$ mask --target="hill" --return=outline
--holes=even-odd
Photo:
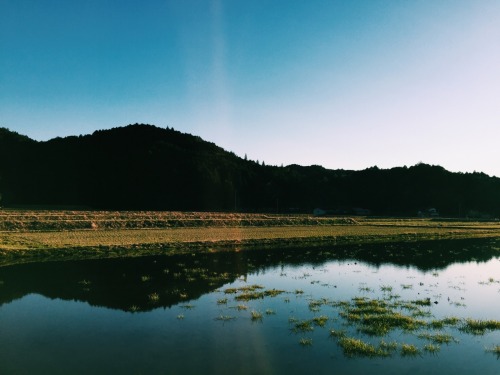
[[[4,128],[0,129],[0,192],[3,206],[35,205],[50,206],[84,206],[98,209],[159,210],[191,210],[286,211],[311,212],[317,206],[351,214],[353,208],[360,207],[379,215],[415,215],[418,210],[434,207],[444,216],[484,215],[500,216],[500,179],[480,173],[452,173],[439,166],[420,164],[410,167],[399,167],[385,170],[374,167],[360,171],[340,170],[329,170],[319,166],[290,165],[285,167],[267,166],[240,157],[198,137],[167,128],[136,124],[108,130],[97,131],[90,135],[57,138],[44,142],[38,142]]]

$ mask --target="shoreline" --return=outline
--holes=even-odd
[[[21,232],[6,231],[0,232],[0,266],[33,262],[94,259],[183,254],[194,252],[204,252],[308,248],[329,248],[345,245],[429,241],[459,239],[500,238],[500,225],[489,228],[477,226],[467,227],[453,226],[440,226],[390,225],[386,223],[382,225],[331,225],[247,227],[198,227],[159,229],[80,230],[54,231],[31,231]]]

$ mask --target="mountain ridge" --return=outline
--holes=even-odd
[[[372,167],[360,171],[327,169],[319,165],[303,166],[294,164],[283,167],[265,165],[241,157],[199,137],[172,129],[142,124],[133,124],[128,126],[96,131],[92,134],[54,138],[47,141],[36,141],[5,128],[0,128],[0,191],[3,206],[30,205],[73,205],[103,209],[224,210],[274,212],[309,212],[318,207],[348,213],[357,207],[378,215],[415,215],[417,211],[434,207],[445,216],[500,216],[500,179],[481,173],[457,173],[447,171],[442,167],[420,163],[414,166],[383,169]]]

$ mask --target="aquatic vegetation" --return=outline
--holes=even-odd
[[[330,329],[330,336],[333,337],[337,338],[341,338],[346,336],[346,332],[347,331],[343,330]]]
[[[413,289],[413,285],[411,284],[401,284],[401,288],[404,289]]]
[[[379,344],[379,348],[389,353],[389,352],[393,352],[397,350],[398,346],[398,343],[394,341],[388,343],[383,340],[381,340]]]
[[[247,305],[239,304],[235,307],[240,311],[245,310],[249,309],[248,308],[248,306]]]
[[[234,297],[238,301],[247,301],[259,299],[262,299],[266,297],[275,297],[286,292],[283,290],[272,289],[273,290],[255,291],[245,291],[241,294],[240,294]]]
[[[300,320],[302,321],[298,321],[294,322],[294,326],[292,329],[293,332],[304,332],[313,331],[314,329],[312,320]]]
[[[312,320],[312,322],[317,326],[324,327],[328,321],[329,319],[329,317],[322,315],[323,316],[315,317]]]
[[[497,355],[497,358],[500,358],[500,345],[496,345],[490,348],[486,348],[486,351],[489,352],[490,352]]]
[[[227,298],[220,298],[222,299],[217,299],[217,301],[216,301],[218,305],[222,305],[227,304],[228,300]]]
[[[339,346],[342,348],[345,355],[351,357],[359,356],[362,357],[386,357],[390,355],[390,353],[384,350],[362,340],[350,337],[341,337],[338,342]]]
[[[383,285],[379,287],[382,292],[392,292],[393,288],[392,286],[388,285]]]
[[[433,343],[429,343],[425,345],[424,344],[423,350],[424,348],[424,351],[434,354],[440,351],[440,349],[441,349],[439,345],[431,344]]]
[[[489,277],[487,281],[480,281],[479,284],[482,285],[490,285],[496,283],[500,283],[500,280],[496,280],[492,277]]]
[[[265,313],[267,314],[265,315],[275,315],[276,313],[277,312],[272,309],[266,309]]]
[[[157,293],[152,293],[148,295],[149,300],[154,303],[157,303],[160,299],[159,294]]]
[[[136,312],[140,311],[140,308],[136,305],[132,305],[131,307],[130,305],[129,311],[132,312]]]
[[[222,321],[227,322],[225,321],[230,321],[236,319],[236,317],[235,316],[225,315],[219,315],[219,316],[215,318],[215,320]]]
[[[252,310],[251,313],[251,320],[254,321],[261,321],[263,317],[262,313],[258,311],[254,310]]]
[[[142,282],[146,282],[151,280],[151,276],[147,275],[143,275],[145,276],[141,276],[141,280]]]
[[[412,304],[419,306],[431,306],[431,302],[430,298],[428,298],[424,299],[411,301]]]
[[[420,351],[415,345],[411,344],[402,344],[401,347],[401,355],[404,356],[415,356],[421,353],[420,352]]]
[[[177,319],[179,320],[183,320],[185,316],[183,314],[179,314],[178,316],[177,314]]]
[[[500,321],[494,320],[475,320],[470,318],[465,320],[460,328],[461,331],[472,334],[477,335],[482,335],[486,333],[486,331],[500,330]]]
[[[458,325],[461,321],[461,319],[457,317],[446,317],[442,319],[441,318],[441,323],[442,322],[446,325],[450,326],[454,326]]]
[[[385,301],[377,299],[357,298],[352,299],[352,304],[342,305],[342,309],[339,313],[340,316],[349,322],[356,325],[359,332],[374,336],[383,336],[395,329],[401,329],[407,331],[413,331],[425,326],[427,322],[417,319],[413,316],[403,314],[396,309],[401,307],[407,303],[402,303],[390,305]]]
[[[418,338],[427,340],[432,342],[436,344],[448,344],[452,342],[458,342],[454,337],[448,334],[442,333],[435,333],[423,332],[417,336]]]
[[[314,343],[313,342],[312,338],[301,338],[299,341],[300,345],[305,346],[310,346]]]
[[[183,304],[185,305],[181,305],[178,307],[185,309],[194,309],[195,307],[195,305],[189,304]]]
[[[357,289],[361,292],[370,293],[374,292],[374,290],[372,288],[368,287],[361,287]]]

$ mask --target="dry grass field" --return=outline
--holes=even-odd
[[[122,212],[100,211],[48,211],[0,210],[0,264],[19,260],[28,261],[58,258],[72,258],[108,257],[171,253],[200,250],[237,249],[248,247],[289,247],[379,242],[412,241],[457,238],[500,237],[500,222],[487,222],[434,219],[422,219],[315,217],[310,215],[286,215],[190,212]]]

